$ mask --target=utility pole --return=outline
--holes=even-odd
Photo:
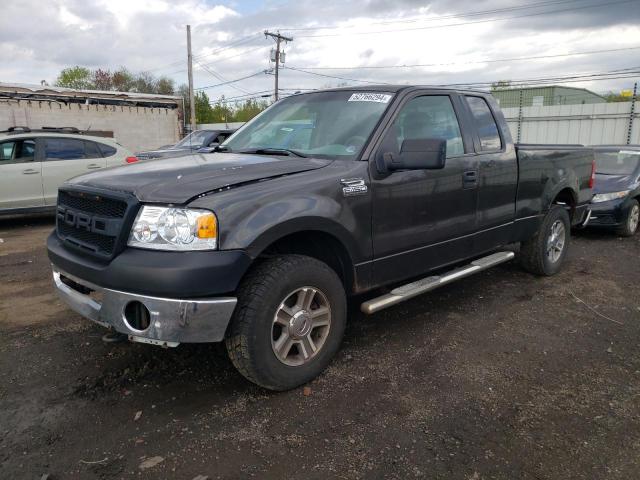
[[[190,122],[191,132],[195,131],[196,127],[195,102],[194,97],[192,64],[193,62],[191,44],[191,30],[190,25],[187,25],[187,38],[188,60],[188,78],[190,113]]]
[[[274,38],[276,41],[275,60],[275,88],[274,93],[275,101],[277,101],[279,97],[279,67],[281,56],[280,48],[282,41],[289,42],[293,41],[293,38],[289,37],[282,36],[279,32],[275,33],[272,33],[268,31],[263,32],[267,38],[267,36]]]

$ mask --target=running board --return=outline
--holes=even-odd
[[[508,261],[514,258],[514,252],[508,251],[495,253],[475,260],[468,265],[455,269],[440,276],[430,276],[396,288],[389,293],[369,300],[361,304],[361,311],[366,314],[372,314],[381,310],[435,289],[439,287],[482,271],[494,266]]]

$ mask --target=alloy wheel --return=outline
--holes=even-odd
[[[633,233],[637,230],[640,219],[640,207],[637,205],[633,205],[633,206],[629,215],[628,223],[629,231]]]
[[[561,220],[556,220],[552,225],[550,234],[547,240],[547,245],[546,252],[548,258],[551,263],[556,263],[560,258],[563,252],[566,241],[566,230],[564,224]]]
[[[273,319],[271,343],[273,351],[280,362],[290,366],[300,366],[305,364],[318,354],[324,345],[329,333],[331,325],[331,308],[327,297],[320,289],[306,285],[288,294],[279,306]]]

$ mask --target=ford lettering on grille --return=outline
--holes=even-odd
[[[128,206],[127,201],[118,199],[110,198],[98,194],[61,190],[58,195],[57,218],[57,234],[67,244],[103,258],[112,258],[122,245],[123,227]]]
[[[64,222],[68,225],[79,229],[83,229],[89,232],[105,233],[106,225],[105,221],[84,213],[76,211],[67,208],[62,214]]]

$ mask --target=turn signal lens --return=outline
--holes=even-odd
[[[129,164],[138,162],[140,160],[135,156],[130,156],[125,159],[126,163],[128,163]]]
[[[208,215],[203,215],[197,218],[197,237],[202,239],[213,238],[217,238],[217,228],[216,219],[213,214],[206,214]]]

